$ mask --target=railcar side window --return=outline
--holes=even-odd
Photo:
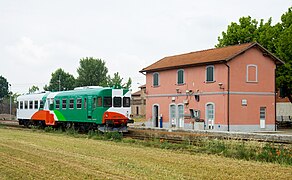
[[[130,107],[130,97],[123,97],[123,107]]]
[[[112,107],[112,98],[110,97],[104,97],[103,100],[103,106],[106,107]]]
[[[69,108],[72,109],[74,108],[74,99],[70,99],[69,102]]]
[[[121,107],[122,105],[122,98],[120,97],[114,97],[113,100],[113,106],[116,107]]]
[[[97,106],[100,107],[102,106],[102,99],[103,98],[99,97],[97,99]]]
[[[96,98],[93,98],[93,105],[92,106],[94,110],[96,107]]]
[[[40,100],[40,109],[43,109],[44,108],[44,104],[43,100]]]
[[[23,101],[20,101],[20,109],[23,109]]]
[[[62,102],[62,109],[66,109],[67,107],[67,99],[63,99]]]
[[[36,99],[34,102],[34,109],[38,109],[38,101]]]
[[[76,107],[77,109],[81,109],[82,101],[81,97],[80,99],[79,97],[76,101]]]
[[[33,109],[33,101],[29,101],[29,109]]]
[[[25,101],[24,104],[25,109],[28,109],[28,101]]]
[[[88,108],[87,107],[87,100],[88,99],[84,98],[84,109]]]
[[[60,107],[60,100],[58,99],[56,99],[55,102],[56,105],[55,106],[56,109],[59,109]]]

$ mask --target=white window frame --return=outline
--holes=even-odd
[[[179,105],[178,103],[176,108],[177,112],[177,127],[181,127],[184,128],[184,111],[185,105],[183,103],[179,103]],[[179,121],[179,106],[182,106],[183,108],[182,124],[181,125],[178,123],[182,123]]]
[[[215,66],[213,65],[210,65],[206,66],[205,72],[206,70],[205,76],[205,80],[208,84],[209,83],[215,82]],[[207,69],[210,67],[213,67],[213,81],[208,81],[207,78],[207,71],[208,73]]]
[[[177,79],[176,83],[178,84],[176,85],[181,85],[185,84],[185,73],[184,69],[178,69],[177,72],[177,78],[175,79]],[[178,82],[179,78],[178,80],[179,76],[178,78],[178,72],[181,71],[183,72],[183,82],[181,83]]]
[[[173,106],[175,107],[175,120],[174,124],[177,128],[177,105],[175,103],[171,103],[170,105],[169,103],[169,121],[170,127],[172,127],[171,112],[170,110],[172,105]]]
[[[247,67],[246,70],[246,82],[258,82],[258,70],[257,65],[253,64],[249,64],[245,67]],[[255,79],[257,80],[253,81],[250,81],[249,78],[249,67],[255,67],[255,72],[256,70],[255,75],[256,76]]]
[[[153,88],[154,87],[158,87],[160,84],[160,74],[158,72],[154,72],[152,75],[152,81],[153,79],[152,83]],[[154,75],[157,74],[157,85],[154,85],[154,78],[155,80]]]

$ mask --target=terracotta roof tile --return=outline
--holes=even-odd
[[[153,71],[160,70],[172,69],[185,66],[192,66],[202,64],[217,62],[222,61],[228,61],[242,52],[254,46],[255,45],[257,45],[262,49],[270,53],[257,43],[245,43],[247,44],[243,44],[230,46],[220,48],[216,48],[205,50],[187,53],[185,54],[170,56],[164,58],[160,60],[141,70],[140,72],[149,72]],[[272,54],[269,54],[275,58]]]

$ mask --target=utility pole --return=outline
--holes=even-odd
[[[61,80],[60,79],[61,75],[59,75],[59,81],[58,79],[59,87],[59,92],[61,89]]]
[[[10,91],[9,89],[10,93],[9,91],[10,95],[10,120],[12,120],[12,95],[11,88],[11,84],[9,84],[10,89],[9,87]]]

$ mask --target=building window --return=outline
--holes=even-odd
[[[63,99],[62,102],[62,109],[66,109],[67,107],[67,99]]]
[[[260,107],[260,118],[261,120],[265,120],[266,118],[266,107]]]
[[[77,109],[81,109],[82,105],[82,100],[83,99],[79,98],[76,100],[76,107]]]
[[[154,74],[153,72],[153,85],[154,87],[159,86],[159,73],[155,72]]]
[[[69,109],[73,109],[74,107],[74,99],[70,99],[69,102]]]
[[[139,108],[140,107],[136,106],[136,114],[138,117],[139,113]]]
[[[214,66],[213,65],[211,66],[207,66],[206,69],[206,82],[214,82]]]
[[[58,99],[56,100],[55,101],[55,105],[56,103],[55,108],[58,109],[60,108],[60,100]]]
[[[181,69],[177,71],[177,84],[179,85],[184,84],[184,71],[185,70]]]
[[[36,101],[38,100],[34,101],[34,109],[38,109],[38,101]]]
[[[110,97],[104,97],[103,100],[103,104],[104,102],[103,106],[106,107],[112,107],[112,98]]]
[[[113,106],[116,107],[121,107],[122,105],[122,98],[120,97],[114,97],[113,100]]]
[[[123,107],[130,107],[131,103],[130,102],[130,97],[123,97]]]
[[[250,65],[247,65],[246,77],[246,81],[249,82],[258,82],[258,78],[257,75],[258,77],[257,73],[258,75],[257,69],[257,65],[252,64],[248,64]]]
[[[215,104],[211,102],[210,102],[206,104],[206,117],[205,117],[208,129],[214,129],[215,125],[214,127],[215,123]]]

